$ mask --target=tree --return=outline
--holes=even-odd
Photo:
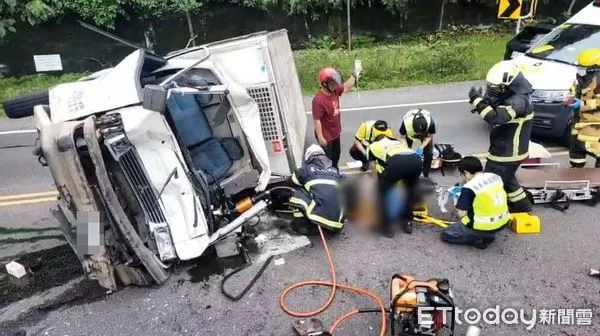
[[[0,0],[0,40],[9,32],[16,32],[15,25],[18,21],[25,21],[33,25],[46,21],[60,14],[60,11],[56,10],[56,0]]]
[[[156,43],[154,24],[154,19],[166,16],[186,15],[187,20],[190,33],[190,39],[194,40],[194,31],[191,20],[190,13],[194,13],[198,11],[202,8],[203,4],[202,0],[67,0],[62,2],[63,10],[69,11],[99,26],[106,28],[113,29],[118,18],[121,17],[129,18],[134,17],[140,17],[145,23],[145,28],[144,35],[146,48],[152,51],[155,49]]]

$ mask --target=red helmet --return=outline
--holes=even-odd
[[[328,82],[333,82],[336,86],[335,92],[343,90],[343,82],[341,74],[335,69],[331,67],[327,67],[322,69],[319,73],[319,83],[328,90],[329,88],[327,85]]]

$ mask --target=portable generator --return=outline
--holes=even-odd
[[[415,280],[412,276],[396,274],[392,278],[391,282],[390,295],[391,302],[389,316],[392,336],[429,336],[454,335],[455,319],[455,310],[454,299],[447,279],[432,279],[425,281]]]

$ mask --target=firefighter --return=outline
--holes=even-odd
[[[574,110],[574,114],[571,126],[571,139],[569,151],[569,160],[572,168],[581,168],[585,166],[587,162],[586,157],[588,155],[595,158],[595,167],[600,169],[600,59],[600,48],[593,48],[580,53],[576,61],[579,68],[576,80],[571,90],[571,96],[567,104]]]
[[[432,138],[436,131],[434,122],[429,111],[420,108],[410,110],[405,114],[399,131],[401,135],[406,141],[409,147],[412,147],[415,140],[420,142],[420,146],[415,149],[416,153],[423,158],[423,176],[428,179],[433,159],[433,143]]]
[[[337,169],[333,167],[332,163],[321,146],[314,144],[306,149],[303,166],[295,171],[291,177],[295,191],[289,202],[294,209],[294,220],[292,224],[292,228],[305,234],[318,234],[317,224],[333,233],[339,232],[343,227],[345,219],[343,208],[344,201],[341,196],[340,189],[340,184],[343,178]]]
[[[478,157],[468,156],[461,159],[458,165],[458,169],[465,183],[462,188],[455,207],[460,220],[448,226],[443,232],[441,237],[444,241],[455,244],[466,244],[475,246],[481,249],[487,248],[495,239],[495,233],[505,228],[509,221],[507,198],[501,177],[493,173],[483,172],[483,167]]]
[[[362,162],[361,171],[366,171],[369,167],[369,162],[367,158],[367,150],[369,146],[377,136],[384,134],[389,137],[393,137],[393,131],[384,120],[369,120],[361,123],[355,135],[354,143],[350,150],[350,155],[354,160],[358,160]]]
[[[497,174],[502,178],[511,212],[529,212],[533,209],[531,203],[517,180],[515,174],[520,165],[528,156],[529,145],[532,128],[533,106],[531,98],[532,86],[520,70],[509,61],[502,61],[493,66],[489,71],[486,78],[487,84],[485,98],[481,94],[481,88],[478,90],[472,87],[469,92],[469,100],[473,108],[472,112],[480,115],[482,119],[492,126],[490,133],[490,142],[484,171]]]
[[[381,230],[384,236],[391,238],[395,235],[388,214],[393,211],[388,211],[386,204],[386,200],[392,188],[397,187],[400,182],[406,195],[405,205],[407,205],[402,213],[402,218],[401,222],[403,230],[407,233],[412,233],[412,228],[413,210],[417,201],[417,188],[422,169],[423,163],[421,158],[403,142],[396,139],[382,134],[378,136],[375,140],[369,147],[367,156],[371,164],[372,170],[377,179],[380,209],[379,213],[381,225]]]

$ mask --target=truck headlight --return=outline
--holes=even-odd
[[[534,102],[554,103],[559,102],[564,102],[570,94],[569,90],[535,90],[532,95],[532,98]]]

